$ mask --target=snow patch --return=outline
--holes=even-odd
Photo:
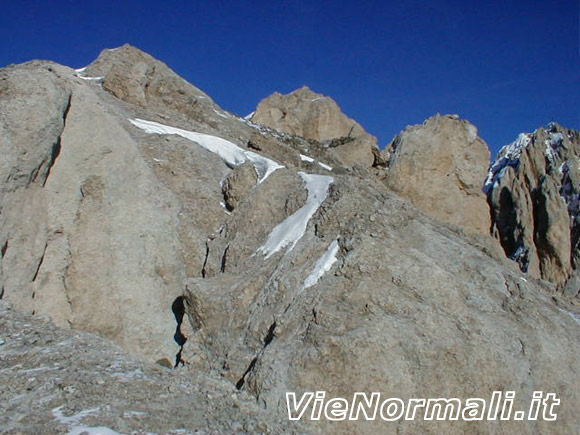
[[[276,170],[285,167],[276,162],[253,152],[245,150],[225,139],[206,134],[188,131],[154,122],[138,119],[129,119],[132,124],[150,134],[174,134],[197,143],[205,149],[217,155],[224,160],[227,165],[233,168],[249,161],[253,164],[259,177],[259,183],[263,182],[268,176]]]
[[[531,142],[532,135],[528,133],[521,133],[515,141],[510,144],[503,147],[498,154],[498,156],[495,161],[490,167],[482,190],[487,194],[495,183],[498,182],[507,167],[516,167],[519,165],[520,157],[524,149],[528,147]]]
[[[299,293],[312,286],[316,284],[323,275],[331,269],[333,265],[337,260],[336,256],[339,247],[338,243],[338,239],[335,239],[330,245],[326,251],[317,261],[312,271],[305,280],[303,284],[302,288]]]
[[[574,313],[570,311],[563,309],[559,308],[560,311],[565,313],[569,315],[572,319],[580,325],[580,314]]]
[[[289,245],[291,251],[305,233],[307,225],[310,219],[327,197],[329,187],[334,181],[332,177],[299,172],[298,174],[302,177],[308,192],[308,197],[304,206],[280,223],[273,229],[264,245],[258,249],[267,258]]]
[[[219,116],[223,118],[227,118],[226,119],[230,118],[230,116],[224,112],[219,111],[215,109],[212,110]]]
[[[104,81],[104,77],[90,77],[84,76],[80,74],[79,74],[76,76],[84,80],[91,81],[100,82]]]
[[[300,155],[300,159],[307,162],[312,163],[316,160],[308,156],[301,154]]]
[[[100,407],[82,411],[70,417],[65,417],[62,411],[63,405],[52,410],[53,417],[58,422],[69,427],[68,435],[119,435],[119,433],[106,427],[90,427],[79,425],[80,420],[87,416],[99,411]]]
[[[321,162],[317,162],[318,165],[325,169],[329,171],[332,171],[333,169],[332,167],[328,165]]]
[[[559,149],[563,142],[564,138],[562,134],[558,132],[549,132],[549,138],[544,141],[545,147],[545,154],[551,164],[554,165],[559,153]]]
[[[255,114],[255,111],[253,111],[244,117],[242,118],[249,121],[249,119],[250,121]]]
[[[473,125],[468,123],[469,124],[465,124],[465,126],[467,134],[467,138],[469,143],[473,143],[476,140],[478,131],[477,129],[478,128]]]

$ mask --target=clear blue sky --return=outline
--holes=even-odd
[[[407,125],[419,123],[435,113],[457,113],[473,122],[494,152],[522,131],[530,131],[553,120],[572,128],[580,129],[580,92],[579,15],[577,0],[479,1],[452,0],[432,1],[268,1],[127,1],[7,0],[2,2],[0,21],[0,66],[39,58],[50,59],[69,66],[81,67],[95,59],[102,48],[112,48],[128,42],[162,60],[188,80],[208,93],[224,108],[241,115],[249,113],[261,99],[277,90],[286,93],[306,84],[314,90],[333,97],[348,115],[356,119],[371,133],[377,136],[382,147]]]

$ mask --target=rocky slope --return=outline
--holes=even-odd
[[[256,110],[249,119],[278,131],[325,143],[326,146],[333,148],[333,153],[340,163],[347,166],[359,165],[365,167],[372,167],[380,157],[376,138],[367,133],[360,124],[346,116],[332,98],[314,92],[305,86],[285,95],[276,92],[260,102]]]
[[[152,389],[186,379],[195,396],[215,381],[218,393],[192,407],[192,417],[169,425],[163,412],[135,426],[116,416],[144,400],[139,384],[98,398],[100,388],[91,388],[82,408],[97,406],[109,412],[100,419],[81,423],[104,425],[119,431],[144,430],[165,432],[174,427],[200,428],[204,412],[207,431],[281,431],[352,433],[498,433],[572,433],[579,424],[575,405],[580,398],[578,301],[560,294],[552,284],[523,275],[510,260],[495,253],[492,239],[481,231],[490,222],[480,218],[486,201],[475,187],[487,154],[472,125],[450,117],[436,117],[403,133],[395,143],[388,169],[377,167],[372,145],[367,145],[374,160],[345,159],[331,138],[304,139],[305,130],[283,132],[228,113],[161,63],[130,45],[104,51],[94,64],[78,71],[48,62],[33,62],[0,70],[0,146],[5,157],[0,168],[1,194],[2,298],[35,318],[20,321],[4,309],[1,318],[54,334],[78,334],[35,325],[39,315],[48,315],[60,326],[97,333],[143,359],[143,372],[152,373],[151,362],[178,367],[175,381],[155,378]],[[538,390],[556,392],[561,399],[557,422],[540,421],[448,422],[401,421],[394,423],[308,421],[304,427],[286,423],[285,391],[325,390],[330,397],[378,391],[389,397],[488,397],[497,390],[514,390],[524,398]],[[30,394],[20,382],[2,398],[17,404],[6,412],[7,427],[14,431],[37,427],[39,419],[25,426],[26,412],[51,417],[63,398],[43,399],[30,411],[24,410]],[[396,177],[422,177],[409,161],[411,154],[431,173],[432,195],[452,194],[454,214],[441,214],[442,206],[391,190],[405,181]],[[251,395],[261,410],[244,405],[232,416],[242,427],[226,425],[232,389]],[[15,373],[14,359],[22,346],[0,349],[0,373]],[[421,150],[441,153],[443,165],[428,166]],[[85,366],[109,380],[96,353]],[[25,370],[42,368],[44,359],[32,350]],[[148,409],[174,405],[162,397]],[[32,384],[31,392],[44,392],[42,384]],[[78,410],[61,408],[66,416]],[[346,136],[337,128],[334,139]]]
[[[121,433],[158,433],[162,434],[205,433],[282,433],[300,429],[299,425],[276,420],[257,405],[251,396],[235,388],[231,383],[208,375],[143,364],[110,342],[87,333],[60,329],[44,319],[34,318],[15,311],[4,301],[0,301],[0,383],[0,433],[29,434],[92,433],[106,435]]]
[[[508,257],[516,261],[524,272],[528,272],[531,276],[564,285],[573,272],[579,265],[578,241],[580,233],[578,225],[580,208],[578,204],[580,175],[578,165],[580,154],[580,134],[554,123],[545,128],[540,128],[533,133],[521,134],[516,141],[502,149],[490,169],[485,186],[492,212],[494,225],[493,230],[500,241]],[[572,295],[578,294],[579,288],[574,279],[566,291]]]

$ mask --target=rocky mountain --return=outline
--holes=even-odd
[[[260,102],[256,110],[249,117],[252,121],[269,127],[277,131],[299,136],[321,142],[327,146],[334,148],[333,154],[342,165],[370,167],[380,162],[380,155],[375,137],[366,132],[360,124],[346,116],[332,98],[314,92],[305,86],[286,95],[277,92]]]
[[[533,277],[545,279],[561,286],[565,285],[575,269],[579,266],[580,253],[578,243],[580,232],[578,224],[580,220],[579,209],[579,179],[580,133],[553,123],[545,128],[540,128],[532,133],[522,134],[511,144],[502,149],[489,171],[485,184],[494,222],[493,231],[501,243],[506,255],[518,263],[522,271],[529,273]],[[566,292],[574,296],[580,291],[576,275],[567,287]]]
[[[188,431],[267,433],[573,433],[578,426],[580,325],[578,299],[553,284],[546,265],[558,264],[541,251],[552,242],[565,219],[554,212],[558,193],[575,201],[573,170],[538,201],[545,213],[532,212],[534,230],[516,205],[493,208],[498,186],[505,182],[515,205],[522,198],[536,198],[526,177],[539,175],[537,186],[552,183],[545,178],[574,163],[577,131],[538,130],[538,143],[563,134],[554,168],[516,174],[525,164],[493,165],[486,189],[492,213],[482,192],[489,153],[473,125],[454,116],[436,116],[401,133],[386,152],[379,152],[374,138],[342,113],[334,101],[304,88],[286,96],[276,94],[261,102],[251,120],[227,112],[161,62],[130,45],[103,51],[97,60],[80,71],[42,60],[0,69],[0,205],[1,286],[0,375],[5,383],[2,424],[9,433],[36,433],[42,425],[55,431],[81,425],[104,426],[125,433]],[[494,391],[517,391],[523,406],[534,391],[555,392],[561,400],[557,421],[395,421],[289,421],[285,392],[326,391],[328,397],[352,397],[356,391],[381,392],[387,397],[490,397]],[[520,245],[505,248],[510,236],[524,227],[533,237],[522,236],[522,246],[536,249],[540,274],[523,273],[510,258]],[[113,341],[132,356],[121,355],[120,349],[80,330]],[[113,387],[115,377],[123,378],[126,388]],[[521,159],[535,147],[522,145]],[[489,231],[493,227],[507,257]],[[168,408],[175,409],[175,422],[169,422]]]
[[[442,116],[438,115],[426,120],[424,124],[409,127],[395,138],[389,148],[389,170],[387,174],[387,184],[396,193],[410,200],[415,206],[438,220],[451,224],[463,226],[481,234],[488,235],[491,226],[489,208],[481,188],[481,180],[486,176],[490,155],[488,147],[478,135],[477,128],[467,121],[461,120],[455,115]]]

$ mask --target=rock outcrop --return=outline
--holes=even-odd
[[[537,278],[541,278],[560,285],[565,284],[573,270],[580,266],[579,240],[580,236],[580,206],[579,198],[580,174],[578,164],[580,156],[580,133],[553,123],[532,133],[523,133],[511,144],[503,148],[490,168],[485,186],[492,212],[494,233],[501,243],[507,256],[518,262],[522,270]]]
[[[360,165],[364,167],[371,167],[375,162],[375,151],[378,151],[376,138],[367,133],[360,124],[345,115],[335,101],[328,97],[314,92],[305,86],[285,95],[276,92],[260,102],[255,112],[250,119],[254,122],[267,126],[277,131],[299,136],[321,142],[332,148],[332,154],[343,164],[349,166]]]
[[[395,138],[386,151],[389,155],[388,168],[386,182],[389,187],[427,214],[439,220],[450,224],[462,226],[481,234],[489,234],[491,222],[485,196],[481,190],[482,181],[485,177],[489,163],[489,150],[484,141],[478,137],[477,128],[469,122],[459,119],[456,115],[437,116],[427,119],[423,124],[409,127]]]
[[[561,400],[557,421],[485,421],[477,423],[479,433],[573,433],[578,427],[580,329],[577,300],[556,293],[555,285],[529,278],[456,225],[465,226],[475,233],[490,230],[489,213],[481,189],[488,153],[474,126],[453,117],[436,117],[401,134],[392,147],[387,183],[372,174],[370,158],[347,162],[335,152],[348,142],[349,130],[333,138],[309,139],[273,129],[229,114],[158,61],[130,46],[104,51],[95,63],[80,71],[47,62],[33,62],[0,70],[0,150],[5,157],[0,168],[0,229],[2,298],[34,317],[21,320],[0,305],[0,320],[7,322],[31,322],[22,336],[43,328],[35,323],[40,315],[50,317],[61,326],[98,333],[146,360],[141,373],[127,360],[87,338],[87,352],[78,340],[85,335],[44,326],[50,337],[67,337],[53,353],[50,343],[32,337],[29,343],[42,348],[24,355],[23,372],[18,368],[19,344],[3,345],[19,336],[0,337],[0,376],[15,375],[9,391],[2,390],[2,403],[14,403],[3,412],[2,424],[14,431],[40,428],[41,402],[56,408],[72,398],[41,384],[35,390],[43,401],[27,402],[24,372],[51,370],[42,364],[62,364],[58,348],[79,350],[77,373],[90,366],[107,387],[112,378],[98,355],[118,359],[122,377],[129,372],[137,384],[145,374],[149,383],[99,395],[99,388],[86,387],[92,394],[81,406],[103,406],[101,423],[122,431],[166,431],[171,428],[154,417],[143,417],[149,426],[124,424],[105,408],[128,410],[127,401],[142,401],[143,391],[164,390],[145,410],[174,405],[180,426],[188,421],[182,410],[200,398],[190,429],[200,429],[200,413],[208,411],[206,430],[227,432],[440,433],[473,432],[474,422],[453,421],[341,422],[307,419],[299,426],[288,423],[285,392],[326,391],[328,397],[351,397],[357,390],[405,399],[426,397],[489,398],[494,391],[517,391],[523,409],[534,391],[555,392]],[[557,204],[552,180],[540,181],[544,214],[535,212],[535,246],[553,246],[564,218],[552,214]],[[196,385],[155,375],[150,364],[156,361],[167,366],[178,365],[175,376],[191,377]],[[179,396],[193,390],[193,400],[165,396],[165,388]],[[227,407],[237,407],[230,416],[244,425],[226,424]],[[36,414],[27,429],[19,423],[27,412]],[[85,389],[67,370],[65,382]],[[240,395],[250,394],[259,406],[251,405]],[[405,190],[403,175],[415,189]],[[323,124],[314,111],[314,126]]]

